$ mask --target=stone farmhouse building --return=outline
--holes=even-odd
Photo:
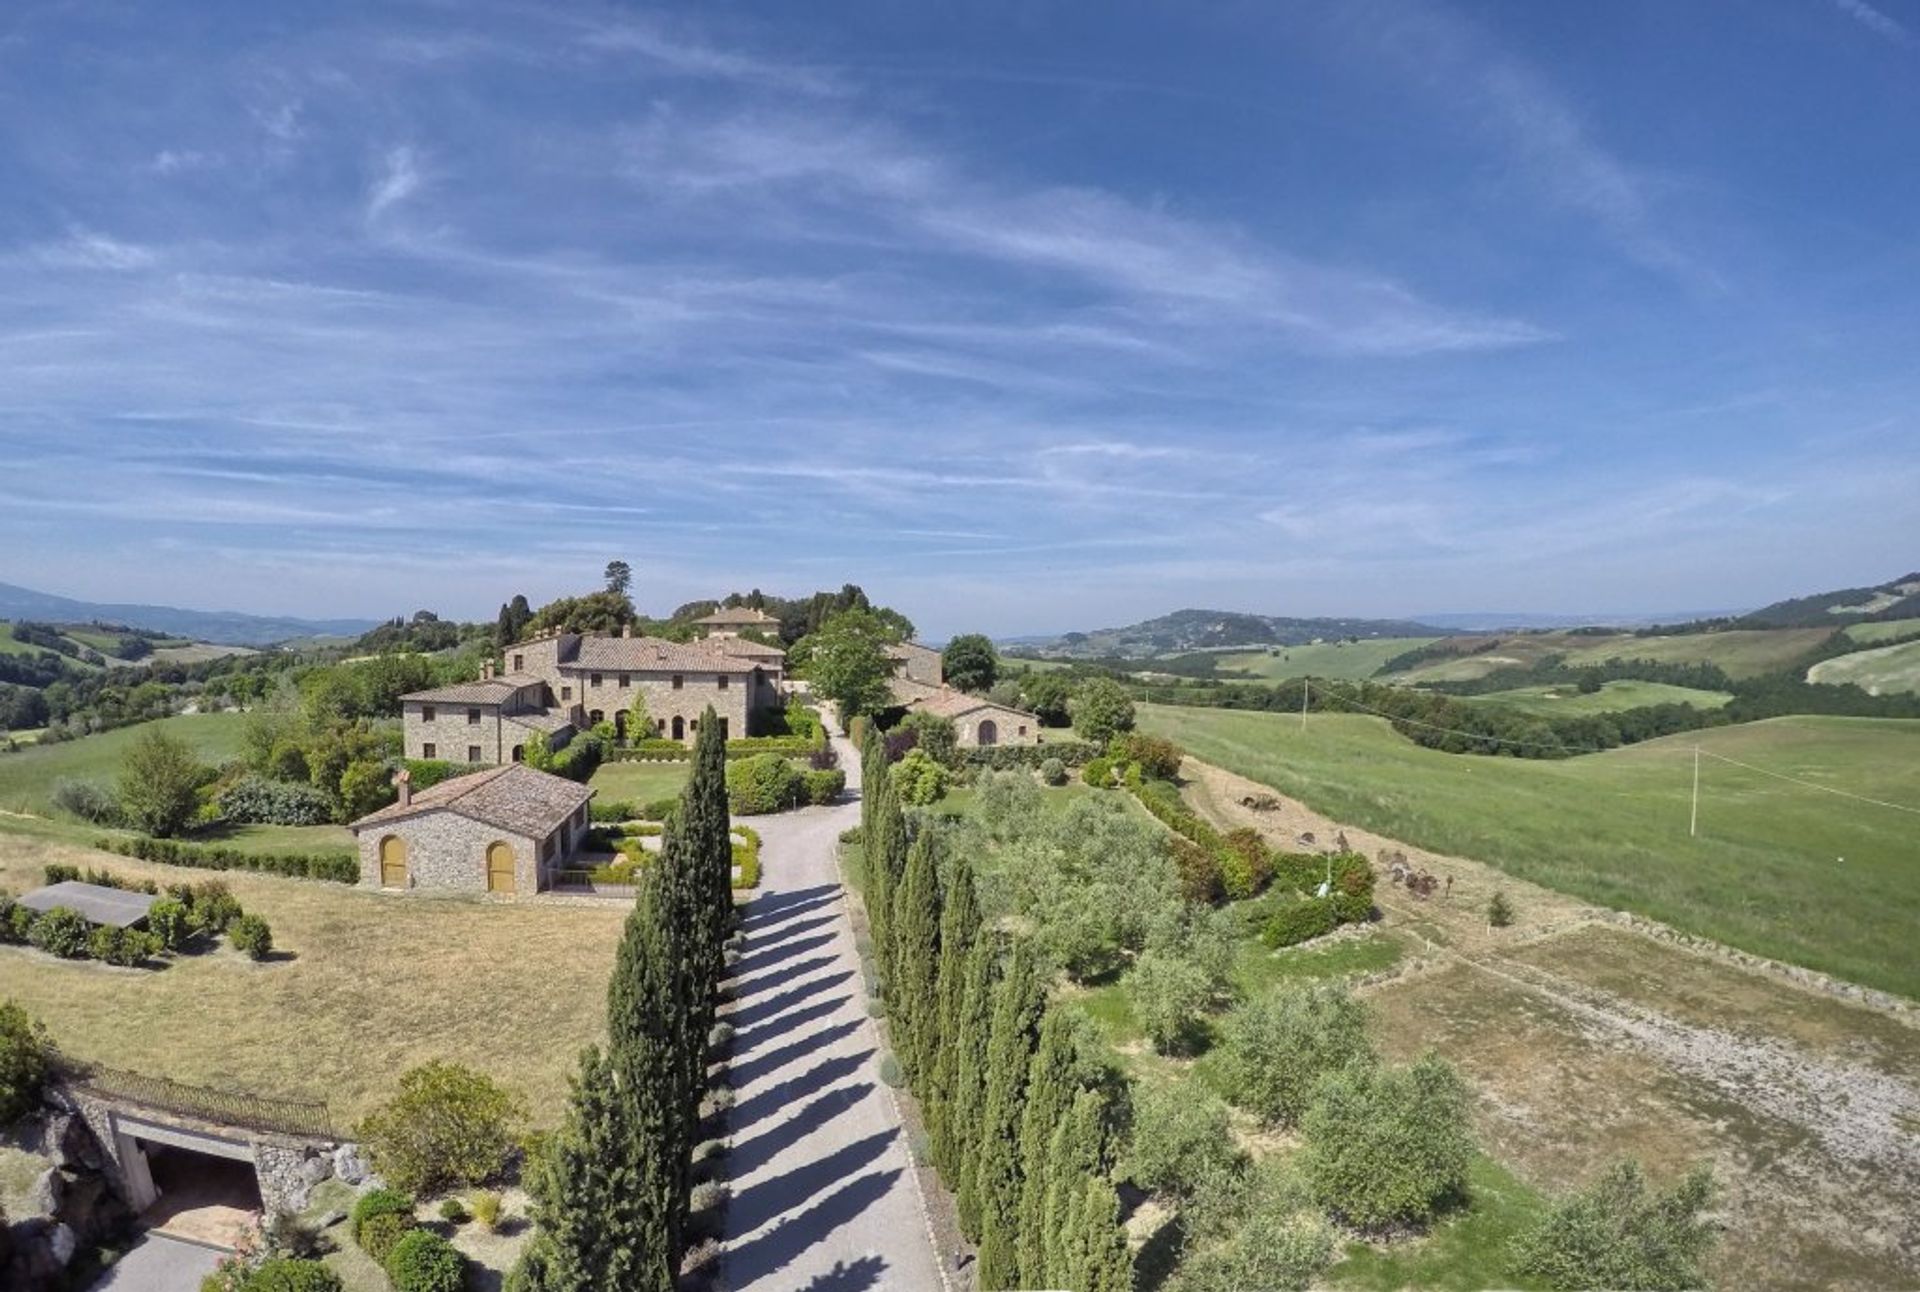
[[[780,622],[778,618],[759,609],[742,606],[721,609],[695,620],[695,624],[707,639],[724,638],[738,638],[743,631],[754,631],[777,638],[780,630]]]
[[[604,721],[612,723],[619,738],[665,738],[691,743],[704,710],[712,705],[727,735],[752,735],[759,716],[784,704],[785,656],[781,649],[731,635],[716,635],[690,644],[632,635],[630,627],[619,636],[547,632],[504,648],[506,671],[494,677],[490,661],[480,680],[412,693],[402,697],[405,754],[409,758],[498,765],[522,761],[527,741],[537,732],[558,748],[576,733]],[[643,696],[652,730],[628,732],[634,696]]]
[[[588,804],[594,792],[584,785],[525,766],[510,764],[452,778],[414,794],[404,770],[396,778],[399,801],[350,823],[359,850],[361,887],[388,890],[510,894],[539,892],[553,885],[556,873],[577,850],[589,826]]]
[[[967,748],[991,747],[998,745],[1037,745],[1045,742],[1037,715],[944,685],[929,685],[904,677],[897,677],[890,683],[896,705],[910,712],[929,712],[949,719],[954,723],[958,745]]]
[[[904,641],[887,646],[886,653],[895,663],[895,674],[916,682],[938,687],[944,683],[942,652],[914,641]]]

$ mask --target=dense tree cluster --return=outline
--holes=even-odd
[[[991,640],[982,633],[956,635],[942,651],[942,670],[944,679],[949,685],[970,693],[987,692],[998,678],[999,658]]]
[[[943,859],[937,840],[925,831],[913,836],[884,775],[874,775],[863,803],[862,856],[873,945],[896,1053],[927,1124],[934,1162],[955,1191],[962,1228],[978,1243],[980,1287],[1068,1287],[1086,1292],[1123,1292],[1132,1285],[1132,1264],[1111,1174],[1123,1115],[1125,1085],[1078,1026],[1079,1015],[1049,1002],[1043,965],[1026,939],[1009,939],[987,923],[966,851]],[[877,734],[868,734],[862,770],[880,773],[886,757]]]
[[[529,1180],[538,1232],[509,1285],[524,1292],[586,1292],[606,1288],[670,1292],[686,1242],[693,1149],[700,1130],[699,1105],[707,1080],[708,1043],[732,920],[730,827],[724,782],[725,739],[711,709],[701,721],[692,774],[655,864],[644,868],[608,989],[606,1049],[590,1048],[582,1055],[564,1125],[531,1166]]]
[[[797,674],[808,679],[815,694],[835,705],[843,724],[880,713],[893,703],[889,680],[893,674],[893,661],[886,655],[886,648],[902,639],[895,624],[873,611],[855,608],[836,613],[805,639],[802,649],[797,649],[788,662]]]

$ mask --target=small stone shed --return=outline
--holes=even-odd
[[[588,805],[594,791],[573,781],[517,763],[451,779],[416,793],[399,777],[400,801],[349,824],[358,844],[362,888],[508,894],[537,892],[552,886],[554,873],[576,852],[589,825]]]

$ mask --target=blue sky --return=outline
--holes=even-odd
[[[14,3],[0,32],[0,578],[68,594],[300,614],[490,613],[514,591],[539,599],[592,585],[608,557],[629,559],[645,609],[750,585],[791,593],[857,580],[933,633],[1091,628],[1193,605],[1289,614],[1709,609],[1897,575],[1920,563],[1920,4],[1906,0],[1768,0],[1592,6],[1371,0],[1318,4],[639,5],[544,3]]]

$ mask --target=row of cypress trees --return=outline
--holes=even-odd
[[[685,1244],[693,1147],[698,1137],[700,1100],[706,1085],[708,1045],[732,922],[731,832],[725,787],[725,737],[711,707],[701,721],[690,778],[655,863],[640,870],[635,905],[628,917],[607,994],[607,1049],[591,1047],[582,1054],[564,1126],[529,1164],[528,1181],[538,1233],[508,1284],[512,1292],[588,1292],[616,1288],[638,1292],[670,1292]]]
[[[986,924],[967,856],[941,860],[929,831],[912,837],[889,781],[884,744],[871,730],[862,751],[863,803],[862,856],[873,953],[886,1002],[892,1045],[927,1126],[931,1157],[954,1194],[963,1231],[978,1245],[978,1283],[985,1290],[1043,1286],[1085,1292],[1125,1292],[1132,1284],[1131,1259],[1111,1177],[1125,1084],[1098,1055],[1082,1048],[1068,1011],[1050,1004],[1043,976],[1026,944]]]

